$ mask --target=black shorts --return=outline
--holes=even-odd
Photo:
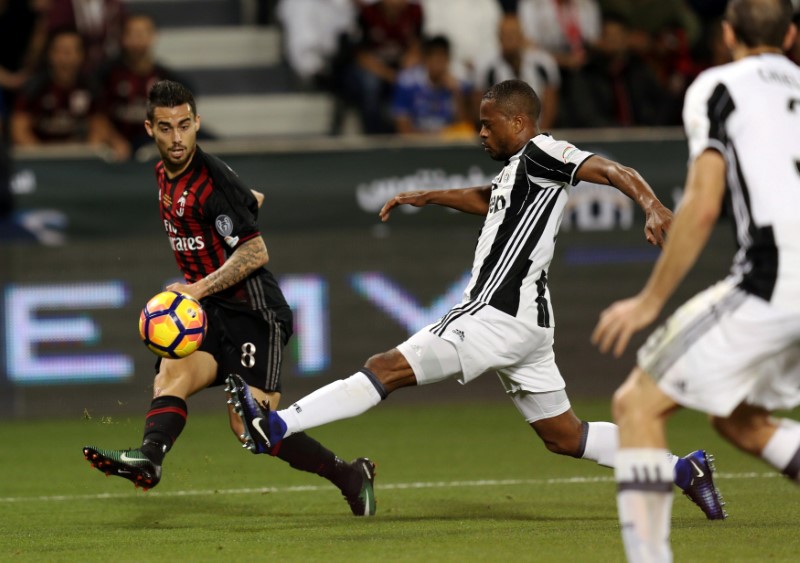
[[[256,311],[243,311],[220,306],[213,301],[205,300],[203,306],[207,316],[207,332],[199,350],[212,354],[218,365],[216,379],[210,386],[222,385],[229,374],[235,373],[241,376],[248,385],[269,392],[281,392],[281,371],[284,348],[292,332],[286,328],[284,320],[279,319],[274,311],[267,309]],[[156,372],[159,368],[160,361],[156,365]]]
[[[269,392],[281,392],[281,372],[284,348],[291,334],[277,317],[274,311],[267,309],[259,311],[241,311],[220,306],[212,301],[206,301],[203,305],[208,317],[208,329],[200,350],[210,353],[218,363],[217,377],[213,385],[222,385],[229,374],[235,373],[241,376],[248,385]]]

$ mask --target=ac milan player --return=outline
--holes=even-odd
[[[174,72],[155,62],[153,49],[156,39],[156,25],[151,16],[144,14],[130,14],[124,21],[121,40],[121,51],[120,56],[111,61],[103,72],[103,87],[104,103],[108,115],[116,129],[131,144],[133,151],[149,142],[149,138],[142,128],[142,123],[146,118],[146,108],[148,92],[153,85],[161,79],[176,79]]]
[[[171,284],[168,288],[200,299],[209,318],[207,333],[200,350],[182,359],[159,360],[154,383],[154,397],[146,417],[143,440],[139,449],[113,450],[84,447],[84,455],[98,470],[130,479],[138,487],[151,488],[159,484],[164,458],[185,426],[187,411],[186,399],[202,389],[221,384],[229,373],[240,374],[256,399],[277,407],[281,389],[280,375],[282,351],[292,333],[292,314],[273,275],[265,267],[269,254],[257,226],[258,199],[223,161],[202,151],[195,143],[200,121],[192,93],[178,82],[166,80],[156,83],[149,93],[145,126],[160,152],[161,160],[156,167],[160,213],[169,241],[186,282]],[[374,464],[364,457],[347,464],[308,435],[300,433],[267,452],[288,462],[294,468],[318,474],[334,483],[342,492],[356,516],[375,514],[373,487]],[[230,426],[241,441],[246,432],[229,404]]]

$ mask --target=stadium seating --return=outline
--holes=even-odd
[[[159,39],[156,49],[158,59],[178,73],[196,93],[204,128],[219,138],[234,138],[258,136],[325,135],[329,129],[333,102],[326,93],[299,91],[292,74],[282,59],[281,32],[274,22],[257,25],[256,2],[247,0],[127,0],[126,5],[130,11],[144,12],[153,16],[159,27]]]

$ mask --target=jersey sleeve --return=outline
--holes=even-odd
[[[204,213],[213,224],[215,230],[230,249],[234,250],[244,242],[260,235],[260,231],[257,222],[257,205],[251,192],[228,166],[217,158],[215,161],[207,161],[214,185],[213,191],[205,202]]]
[[[683,111],[683,121],[689,149],[689,161],[691,162],[705,150],[709,148],[724,152],[724,128],[726,100],[730,101],[730,96],[724,85],[715,79],[715,74],[707,72],[700,75],[692,84],[686,92]]]
[[[525,151],[523,156],[525,160],[527,173],[532,176],[536,176],[571,185],[575,185],[579,181],[576,176],[577,171],[584,161],[595,154],[577,148],[568,142],[554,139],[548,135],[539,135],[532,139]]]

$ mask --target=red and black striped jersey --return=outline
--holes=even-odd
[[[188,168],[173,179],[168,178],[162,161],[156,165],[156,177],[159,189],[159,207],[162,221],[178,265],[187,283],[193,283],[219,269],[233,252],[243,243],[261,235],[257,223],[257,203],[252,193],[224,162],[197,147]],[[282,317],[291,318],[284,296],[272,274],[264,268],[260,268],[239,283],[207,298],[225,305],[240,309],[258,310],[273,309]]]

